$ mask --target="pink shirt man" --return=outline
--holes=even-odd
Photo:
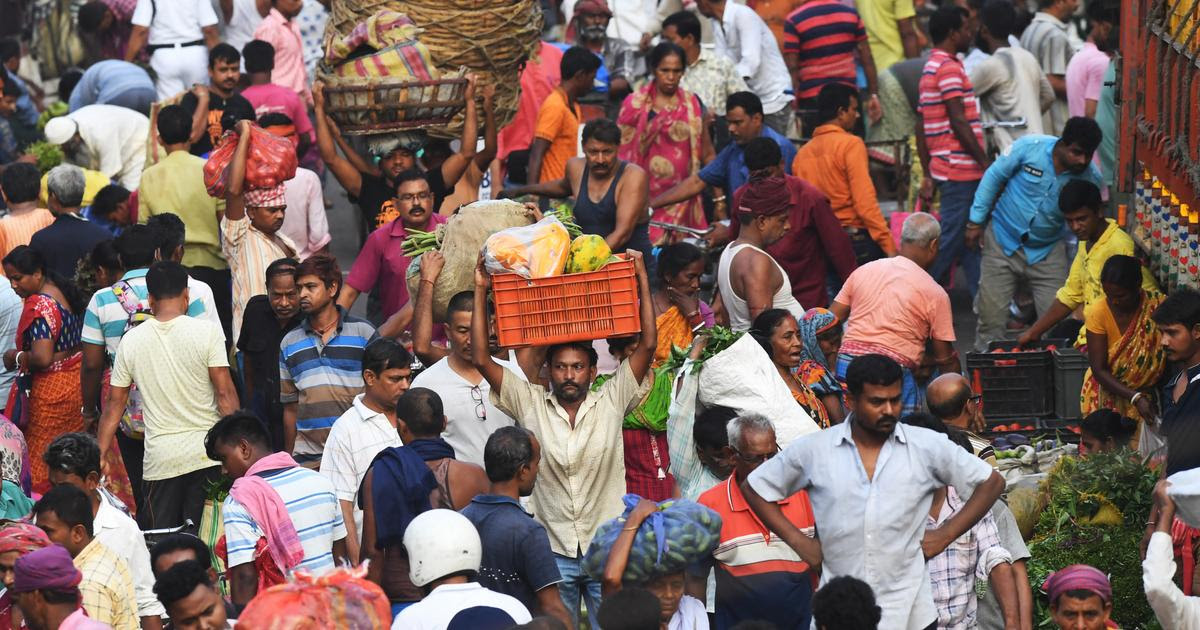
[[[309,257],[328,244],[331,239],[319,176],[314,172],[305,168],[298,168],[294,177],[284,182],[287,207],[281,231],[296,244],[299,259],[303,260]]]
[[[378,286],[382,306],[382,314],[385,319],[400,310],[410,299],[406,276],[411,259],[402,252],[401,245],[408,235],[401,219],[396,219],[391,223],[377,229],[369,235],[353,265],[346,280],[347,285],[362,293],[367,293]],[[434,214],[423,230],[430,231],[448,220],[445,216]]]
[[[1068,110],[1070,116],[1086,116],[1086,100],[1098,101],[1103,84],[1103,79],[1111,58],[1089,41],[1085,43],[1082,49],[1071,57],[1066,73]]]
[[[315,132],[306,108],[299,95],[291,89],[272,83],[249,86],[240,93],[255,109],[255,118],[261,118],[264,114],[275,113],[283,113],[291,119],[296,128],[297,136],[305,136],[315,141]],[[278,64],[275,72],[278,73]],[[272,74],[273,81],[276,75]]]
[[[849,307],[850,315],[846,323],[842,352],[855,355],[877,352],[890,356],[906,367],[915,367],[924,351],[926,339],[954,342],[955,336],[951,306],[947,293],[927,272],[903,255],[871,262],[857,268],[845,282],[835,301]]]
[[[272,74],[272,82],[277,85],[291,89],[307,103],[312,103],[303,56],[303,48],[299,26],[294,20],[290,20],[273,7],[254,32],[254,38],[270,43],[275,49],[274,67]]]

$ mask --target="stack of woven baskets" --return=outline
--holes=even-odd
[[[498,125],[507,124],[515,114],[519,99],[520,75],[524,62],[537,51],[542,27],[542,16],[537,0],[332,0],[325,38],[327,50],[330,41],[348,33],[358,24],[382,9],[390,9],[407,15],[422,31],[418,38],[427,47],[435,65],[444,74],[456,74],[464,70],[476,74],[480,85],[495,84],[495,113]],[[448,138],[457,136],[461,129],[462,117],[461,111],[451,122],[438,121],[419,126],[431,135]]]

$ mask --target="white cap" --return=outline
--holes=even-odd
[[[414,585],[420,587],[446,576],[463,571],[479,571],[482,557],[482,546],[478,532],[471,521],[456,511],[445,509],[434,509],[422,513],[413,519],[404,532],[403,543],[409,555],[410,579]]]
[[[78,131],[78,123],[68,116],[60,116],[51,119],[47,122],[44,131],[47,142],[54,145],[61,145],[72,139]]]

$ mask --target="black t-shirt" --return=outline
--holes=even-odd
[[[190,151],[193,155],[202,156],[212,151],[223,134],[221,123],[221,117],[228,106],[233,105],[253,115],[254,109],[247,99],[237,93],[232,94],[229,98],[225,98],[210,90],[209,95],[209,109],[207,125],[208,132],[192,145]],[[193,92],[188,92],[181,98],[180,105],[190,113],[194,114],[199,101]]]
[[[252,380],[256,398],[252,403],[257,413],[261,414],[274,436],[277,429],[282,437],[283,406],[280,402],[279,363],[280,344],[284,335],[300,323],[302,317],[298,314],[283,326],[279,324],[266,295],[256,295],[249,300],[244,311],[242,325],[237,346],[244,354],[244,368]]]
[[[1162,434],[1168,444],[1166,471],[1167,475],[1200,467],[1200,366],[1195,366],[1171,379],[1163,391],[1163,405]],[[1179,378],[1187,378],[1189,382],[1183,394],[1178,401],[1172,401],[1173,389]]]

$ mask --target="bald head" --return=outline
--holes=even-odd
[[[948,425],[966,429],[970,418],[966,404],[971,395],[970,382],[962,374],[951,373],[942,375],[932,381],[927,387],[926,400],[930,412]]]

